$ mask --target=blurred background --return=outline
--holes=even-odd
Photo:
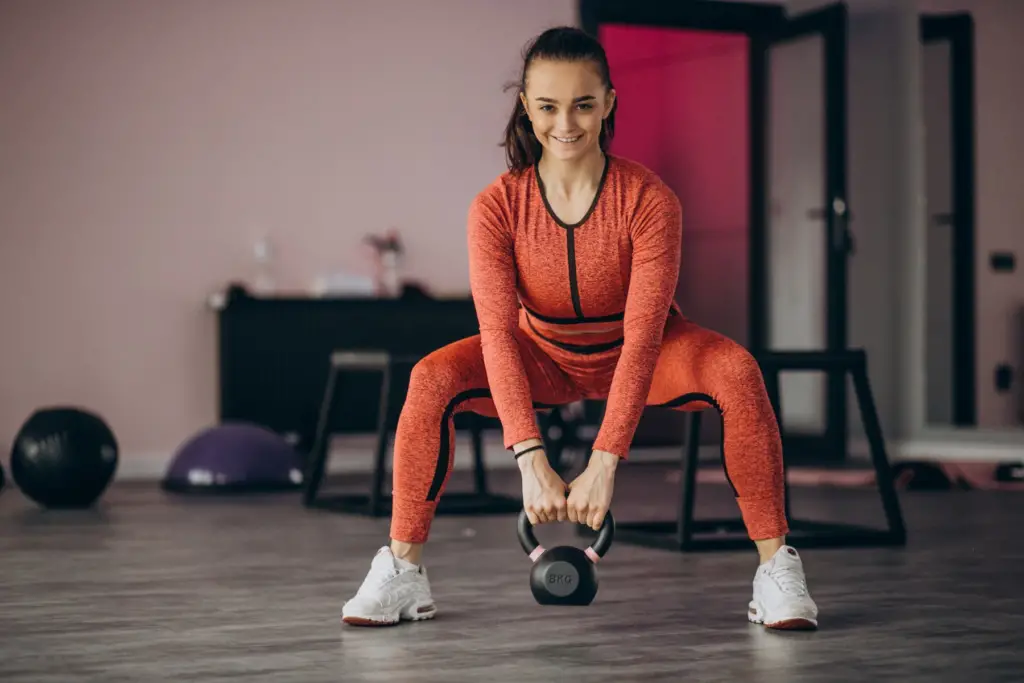
[[[1024,213],[1024,0],[0,0],[0,680],[103,680],[398,681],[549,681],[571,668],[589,681],[718,680],[859,681],[914,672],[910,680],[1021,680],[1021,504],[1024,485],[1024,281],[1016,266]],[[783,427],[789,542],[808,557],[808,577],[827,634],[788,637],[748,623],[752,572],[764,577],[723,469],[718,414],[648,408],[615,484],[615,548],[602,563],[600,604],[566,618],[529,600],[527,558],[514,540],[523,484],[496,420],[458,416],[454,472],[440,501],[427,560],[443,616],[436,627],[365,636],[334,625],[390,531],[390,447],[413,361],[479,329],[467,278],[466,218],[472,199],[506,169],[502,140],[528,40],[557,25],[576,25],[599,37],[608,54],[620,109],[612,151],[658,172],[682,200],[684,229],[677,302],[685,315],[744,344],[758,358]],[[598,401],[539,415],[549,457],[566,483],[579,471],[602,414]],[[542,530],[544,545],[582,545],[581,529],[558,523]]]
[[[843,5],[841,31],[827,12],[800,35],[784,41],[720,27],[711,13],[690,15],[688,27],[666,27],[630,14],[628,4],[567,0],[218,0],[87,0],[1,0],[0,10],[0,293],[5,331],[0,341],[0,441],[10,443],[25,418],[40,405],[82,405],[99,412],[119,436],[121,479],[159,477],[186,437],[224,418],[248,419],[286,431],[310,431],[321,401],[327,359],[289,346],[320,327],[290,327],[285,306],[225,340],[231,283],[242,284],[250,297],[302,306],[307,299],[340,306],[319,312],[344,328],[346,300],[382,298],[467,299],[465,220],[469,200],[505,168],[499,140],[515,94],[502,86],[517,77],[525,40],[551,25],[576,24],[597,32],[607,48],[621,108],[613,153],[635,158],[661,174],[683,200],[685,234],[677,299],[685,314],[752,347],[767,349],[862,348],[891,459],[1020,460],[1024,439],[1020,385],[1022,280],[1014,256],[1024,246],[1022,177],[1024,104],[1018,79],[1024,65],[1024,3],[1014,0],[851,0]],[[782,378],[787,434],[862,456],[868,451],[852,388],[810,375]],[[680,417],[651,414],[639,429],[638,449],[677,440]],[[760,4],[796,15],[830,3],[792,1]],[[274,404],[302,405],[294,424],[275,424]],[[400,239],[400,253],[367,242],[391,234]],[[266,371],[274,376],[256,389],[241,378]],[[288,364],[312,379],[290,385]],[[508,462],[499,445],[493,462]],[[711,419],[704,439],[716,439]]]

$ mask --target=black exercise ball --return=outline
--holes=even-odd
[[[4,488],[6,483],[6,479],[3,467],[0,464],[0,492],[2,492]]]
[[[103,493],[113,478],[118,462],[118,446],[113,432],[99,416],[79,408],[53,407],[36,410],[25,422],[16,436],[11,457],[11,477],[26,496],[45,508],[89,508]]]

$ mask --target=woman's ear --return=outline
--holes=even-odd
[[[518,95],[521,103],[523,107],[524,112],[529,119],[530,117],[529,110],[527,106],[527,100],[525,96],[524,92],[520,91]]]
[[[606,108],[604,113],[603,118],[607,118],[613,110],[617,95],[615,89],[610,89],[607,94],[606,99]]]

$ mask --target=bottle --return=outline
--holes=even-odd
[[[256,264],[255,280],[252,284],[253,293],[259,295],[271,295],[275,290],[275,283],[273,275],[273,251],[269,239],[264,236],[253,245],[253,254]]]
[[[401,285],[398,272],[398,255],[396,251],[391,249],[386,249],[380,253],[380,276],[381,296],[389,298],[396,298],[400,296],[401,292]]]

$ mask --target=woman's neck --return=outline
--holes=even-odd
[[[547,192],[566,199],[570,199],[582,193],[593,193],[599,184],[605,165],[605,156],[600,147],[596,147],[594,152],[574,161],[566,162],[553,158],[549,155],[543,155],[538,163],[538,169]]]

